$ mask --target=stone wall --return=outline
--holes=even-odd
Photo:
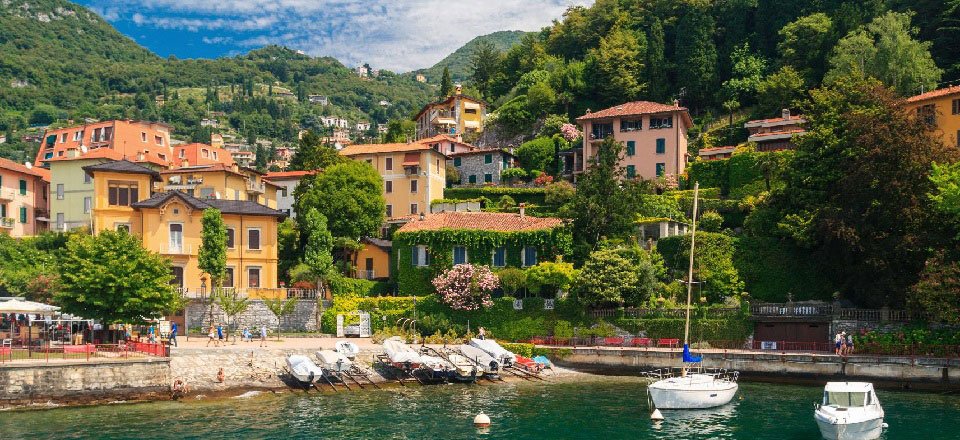
[[[55,401],[82,403],[93,403],[105,398],[107,401],[137,398],[147,395],[168,393],[171,382],[169,371],[169,360],[165,358],[116,361],[102,361],[98,363],[74,362],[15,364],[8,364],[0,367],[0,408],[50,400]]]
[[[281,320],[281,330],[286,331],[318,331],[317,319],[319,311],[317,300],[299,300],[293,312]],[[271,331],[275,331],[277,324],[277,318],[266,306],[262,300],[250,300],[247,310],[236,317],[236,328],[251,327],[251,331],[265,324]],[[210,314],[209,305],[198,301],[192,303],[188,306],[186,316],[188,328],[193,332],[198,328],[208,328],[210,324]],[[225,324],[229,322],[219,305],[214,304],[213,309],[213,321]]]
[[[500,174],[503,167],[503,156],[501,152],[497,150],[490,150],[487,154],[493,155],[491,164],[485,163],[485,154],[471,154],[460,156],[461,164],[457,169],[460,174],[460,185],[483,185],[485,182],[484,178],[485,174],[492,174],[492,184],[499,184],[501,180]],[[476,176],[476,181],[472,183],[468,180],[471,175]],[[447,163],[455,163],[452,160]]]

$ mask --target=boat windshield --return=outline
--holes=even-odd
[[[832,405],[840,407],[861,407],[866,405],[867,401],[867,392],[838,392],[824,392],[824,405]]]

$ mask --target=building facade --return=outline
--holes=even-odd
[[[263,176],[263,178],[277,187],[276,208],[290,218],[296,218],[296,213],[294,209],[294,197],[295,191],[302,179],[306,176],[315,174],[317,171],[288,171],[284,172],[270,172]]]
[[[139,153],[154,154],[170,156],[170,135],[171,127],[163,123],[126,120],[112,120],[55,129],[48,129],[41,139],[41,143],[33,166],[46,166],[49,160],[66,156],[69,149],[88,150],[108,148],[117,152],[123,157],[134,158]]]
[[[919,119],[935,127],[945,144],[960,147],[960,85],[924,93],[908,98],[906,102],[906,110],[915,112]]]
[[[803,127],[807,121],[800,115],[792,115],[789,109],[783,109],[779,118],[756,120],[749,121],[744,124],[750,134],[747,141],[756,143],[756,150],[763,152],[786,150],[795,148],[794,137],[803,135],[806,131]]]
[[[400,217],[429,212],[431,201],[441,199],[446,181],[446,156],[423,143],[414,142],[402,144],[351,145],[340,150],[340,154],[356,160],[366,161],[372,165],[383,178],[387,218]]]
[[[451,165],[459,172],[459,185],[482,185],[487,184],[500,185],[502,171],[513,166],[516,158],[509,152],[498,149],[476,149],[470,151],[466,151],[450,154],[447,163]]]
[[[686,108],[682,107],[676,102],[672,105],[643,101],[634,101],[595,112],[589,112],[576,119],[583,129],[584,135],[582,151],[573,150],[573,153],[582,156],[570,158],[569,162],[582,165],[581,169],[571,168],[574,177],[588,169],[593,161],[599,146],[606,138],[611,137],[625,146],[621,165],[625,170],[625,177],[630,179],[634,178],[653,179],[668,174],[679,175],[683,173],[687,164],[687,131],[692,125],[692,121]]]
[[[721,147],[702,148],[699,150],[698,155],[700,159],[706,161],[726,159],[731,158],[737,146],[719,146]]]
[[[0,234],[16,237],[33,236],[47,229],[47,217],[49,197],[49,172],[43,169],[19,164],[4,158],[0,158]]]
[[[487,106],[485,102],[479,99],[461,94],[461,87],[457,86],[455,93],[443,100],[425,105],[414,118],[417,124],[416,139],[419,140],[440,134],[459,135],[482,132],[486,115]]]

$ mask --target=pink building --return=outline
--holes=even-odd
[[[0,233],[15,237],[32,236],[46,229],[48,218],[49,190],[49,171],[35,167],[25,166],[6,159],[0,158]]]
[[[625,169],[625,178],[651,179],[668,174],[678,175],[683,173],[687,164],[687,131],[692,125],[692,121],[686,108],[682,107],[675,101],[673,105],[663,104],[645,101],[636,101],[618,105],[613,107],[595,112],[589,112],[576,119],[584,131],[583,150],[579,158],[575,156],[567,160],[574,164],[572,169],[574,176],[584,171],[593,161],[598,147],[606,138],[611,137],[625,145],[623,158],[620,165]]]

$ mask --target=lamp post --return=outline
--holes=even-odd
[[[206,306],[206,279],[207,281],[206,275],[201,275],[200,280],[201,281],[200,290],[201,302]],[[210,324],[212,325],[212,304],[213,300],[212,295],[212,291],[211,293],[209,311]]]

